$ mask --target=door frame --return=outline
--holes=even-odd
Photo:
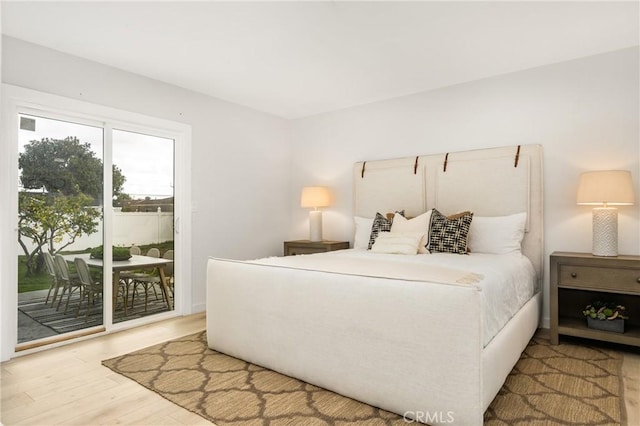
[[[18,178],[18,114],[24,110],[41,111],[49,117],[61,116],[71,120],[101,122],[105,130],[104,141],[104,164],[110,164],[112,147],[108,129],[113,128],[150,134],[174,139],[174,239],[176,258],[175,277],[180,284],[176,290],[173,311],[129,321],[112,324],[112,312],[108,308],[104,315],[105,331],[96,335],[108,333],[138,326],[170,317],[190,314],[192,310],[191,273],[191,125],[158,118],[6,84],[2,84],[1,94],[0,199],[0,283],[6,283],[0,287],[0,362],[16,356],[15,348],[17,341],[17,257],[19,252],[17,242],[18,197],[17,188]],[[111,190],[104,192],[104,211],[103,226],[105,243],[111,239],[113,210],[106,207],[111,205]],[[72,339],[35,349],[19,352],[24,354],[69,343],[77,339]],[[111,167],[105,167],[104,188],[111,188]],[[105,299],[110,301],[111,285],[105,287]],[[110,256],[106,253],[105,269],[111,269]],[[111,244],[105,244],[105,249],[110,251]],[[109,279],[109,274],[105,274],[105,280]]]

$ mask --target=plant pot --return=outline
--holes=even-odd
[[[588,327],[594,329],[619,333],[624,333],[624,319],[606,320],[600,320],[589,317],[587,317]]]

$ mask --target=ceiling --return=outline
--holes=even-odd
[[[638,2],[212,2],[20,2],[2,1],[2,32],[7,35],[287,118],[297,118],[548,64],[639,45]]]

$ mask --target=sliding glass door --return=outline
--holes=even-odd
[[[176,254],[174,240],[174,140],[142,133],[114,129],[112,133],[112,152],[114,167],[114,183],[112,240],[116,250],[131,258],[127,261],[114,260],[113,267],[118,276],[118,309],[114,310],[113,322],[117,323],[173,310],[176,281],[174,275]],[[132,263],[137,263],[136,267],[128,267]]]
[[[19,115],[18,148],[18,199],[18,311],[17,351],[108,329],[112,325],[170,314],[176,309],[175,297],[181,282],[175,278],[177,255],[174,235],[175,189],[175,139],[160,131],[134,131],[135,127],[65,117],[44,111],[24,109]]]
[[[74,260],[76,255],[103,245],[103,160],[104,134],[102,126],[20,113],[18,160],[18,247],[18,344],[80,332],[86,329],[104,329],[102,291],[88,291],[79,278]],[[97,282],[101,280],[102,270],[97,270],[90,279]]]

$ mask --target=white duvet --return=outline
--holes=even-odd
[[[485,347],[524,304],[535,294],[537,279],[535,271],[529,259],[521,254],[511,254],[501,255],[474,253],[463,255],[438,253],[434,254],[402,255],[373,253],[365,250],[353,249],[310,255],[261,259],[249,263],[300,269],[374,277],[395,278],[407,281],[415,281],[417,285],[453,285],[476,286],[481,290],[483,302],[483,343]],[[437,301],[425,300],[425,309],[432,303]],[[452,313],[452,317],[465,314],[464,312]]]

